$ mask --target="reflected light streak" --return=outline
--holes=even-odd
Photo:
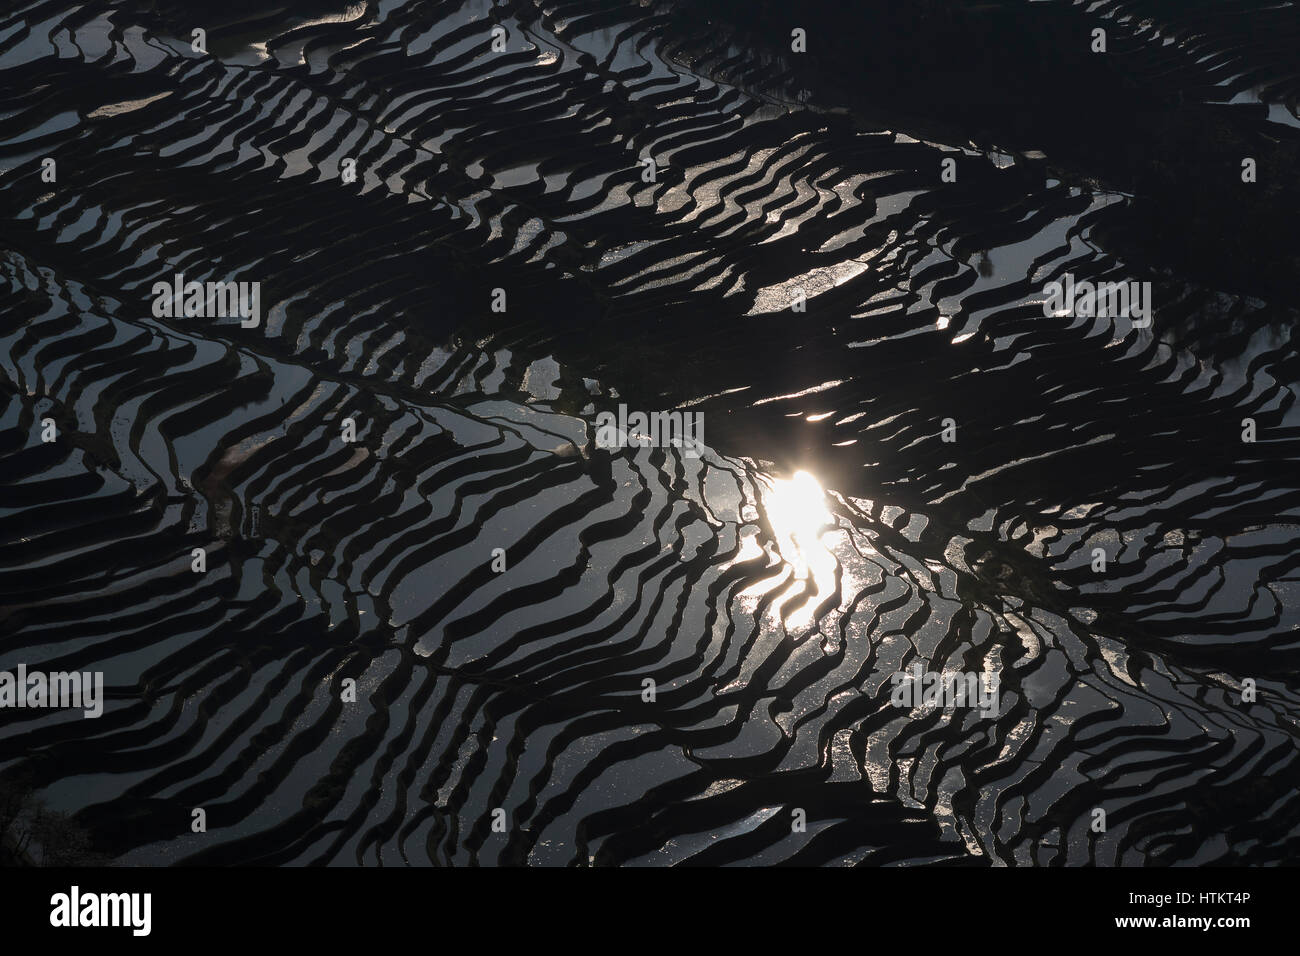
[[[796,580],[811,580],[810,596],[794,611],[783,614],[786,630],[796,630],[813,623],[812,616],[817,605],[828,595],[834,592],[837,558],[823,542],[823,536],[832,530],[834,521],[826,505],[825,493],[816,479],[809,472],[799,471],[790,480],[775,480],[770,494],[765,497],[764,506],[775,537],[775,544],[781,556],[791,567]]]
[[[815,478],[806,471],[798,471],[791,480],[775,480],[771,495],[765,499],[764,506],[777,540],[777,546],[782,556],[794,568],[796,578],[807,578],[813,565],[821,563],[820,556],[831,557],[820,541],[823,529],[834,522],[826,506],[824,492]]]

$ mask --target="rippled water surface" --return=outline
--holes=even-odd
[[[167,4],[18,2],[0,16],[0,667],[104,672],[105,715],[9,710],[0,724],[0,780],[22,781],[118,863],[542,864],[1152,864],[1288,862],[1300,844],[1300,438],[1296,210],[1300,13],[1293,4],[1143,0],[843,5],[609,0]],[[1044,315],[1045,284],[1064,277],[1151,282],[1155,321]],[[595,418],[617,408],[702,412],[704,449],[598,446]],[[155,314],[153,284],[185,280],[260,282],[260,322]],[[892,674],[914,668],[997,675],[997,711],[892,705]],[[1087,48],[1095,20],[1112,43],[1100,61]],[[1241,157],[1258,160],[1259,181],[1242,183]],[[790,30],[804,27],[809,52],[791,52]]]

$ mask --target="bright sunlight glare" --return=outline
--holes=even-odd
[[[829,556],[820,542],[822,530],[833,521],[826,505],[824,492],[816,479],[808,472],[798,471],[790,480],[775,480],[771,494],[764,503],[781,555],[793,566],[796,577],[807,578],[812,565],[822,565],[822,555]]]

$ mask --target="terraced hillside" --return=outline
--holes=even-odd
[[[0,719],[0,779],[71,815],[95,851],[123,864],[219,863],[636,865],[761,863],[921,865],[1283,863],[1300,846],[1300,424],[1295,295],[1300,7],[1226,0],[777,3],[484,0],[161,4],[16,0],[0,19],[0,670],[103,671],[107,698],[100,719],[65,710],[10,710]],[[1044,315],[1044,287],[1068,274],[1078,281],[1151,282],[1155,320]],[[702,412],[706,449],[598,446],[596,418],[618,408]],[[999,675],[997,711],[895,706],[892,675],[913,668]],[[260,282],[258,319],[158,314],[154,284],[184,280]]]

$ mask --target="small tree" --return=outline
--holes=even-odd
[[[0,781],[0,866],[105,866],[111,863],[111,858],[93,851],[89,835],[68,814],[51,810],[37,797],[28,779],[12,778]]]

